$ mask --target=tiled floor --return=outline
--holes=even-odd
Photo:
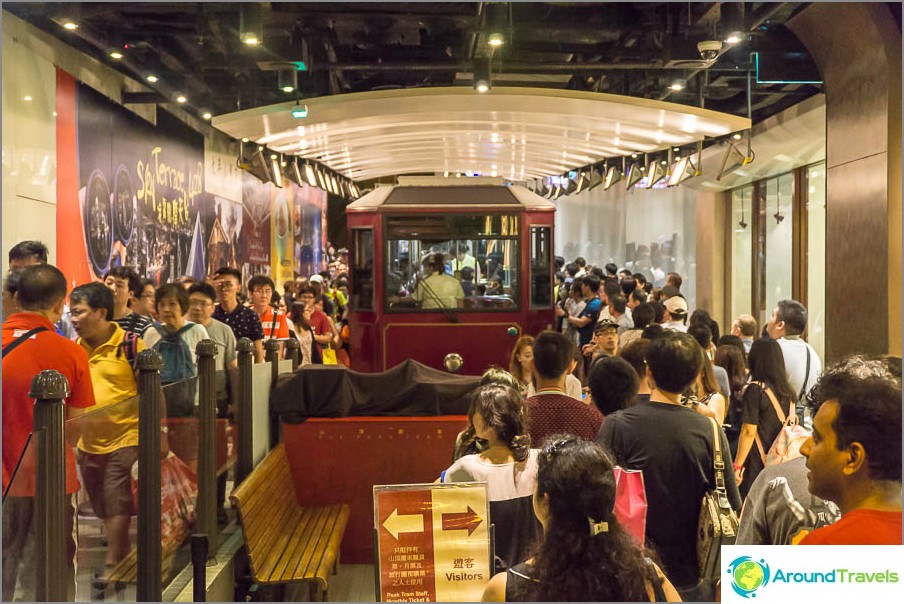
[[[344,565],[340,564],[337,575],[330,580],[329,601],[334,602],[375,602],[374,589],[374,565]]]

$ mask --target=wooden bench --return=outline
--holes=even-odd
[[[137,548],[133,548],[128,555],[124,558],[105,576],[95,578],[92,583],[92,600],[105,600],[103,593],[106,586],[112,585],[116,593],[121,593],[125,588],[125,584],[137,584]],[[175,552],[171,552],[162,559],[162,576],[165,582],[172,568]]]
[[[284,446],[280,444],[269,452],[265,458],[231,495],[230,499],[237,512],[244,535],[253,578],[261,586],[295,583],[307,583],[313,587],[316,598],[326,601],[330,574],[336,569],[340,546],[348,521],[350,510],[348,505],[340,504],[300,507],[296,501],[289,465]]]

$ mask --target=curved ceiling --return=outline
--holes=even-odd
[[[214,117],[212,125],[236,139],[247,138],[277,153],[315,160],[356,181],[403,174],[455,172],[470,172],[519,180],[553,175],[608,158],[692,144],[706,137],[717,137],[751,127],[747,118],[662,101],[582,91],[516,87],[496,87],[482,95],[469,87],[421,88],[357,93],[305,99],[307,118],[293,118],[294,101]]]

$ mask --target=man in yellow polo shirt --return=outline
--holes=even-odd
[[[138,457],[138,404],[134,359],[146,345],[134,334],[128,333],[113,321],[113,292],[101,283],[89,283],[75,288],[70,295],[71,321],[79,337],[78,342],[88,354],[91,379],[97,406],[82,421],[81,437],[78,443],[78,462],[89,499],[97,516],[104,520],[108,544],[105,563],[108,571],[130,552],[129,525],[133,509],[131,489],[131,469]]]

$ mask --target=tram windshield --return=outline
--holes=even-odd
[[[518,217],[513,215],[492,215],[486,216],[429,214],[414,216],[391,216],[386,218],[386,272],[385,277],[386,307],[389,312],[411,312],[459,310],[468,311],[517,310],[519,306],[518,242],[519,232]]]

